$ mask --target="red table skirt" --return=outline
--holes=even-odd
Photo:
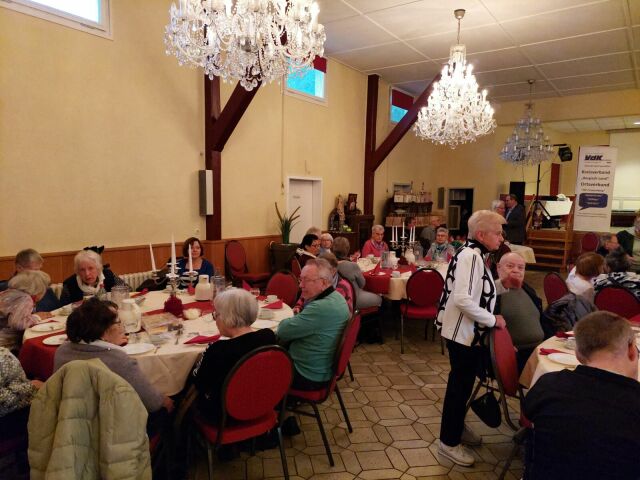
[[[64,331],[57,332],[29,339],[24,342],[19,353],[19,360],[28,378],[37,379],[45,381],[52,375],[53,371],[55,351],[59,347],[42,344],[44,339],[53,336],[63,334]]]
[[[370,292],[382,295],[384,295],[388,293],[392,270],[393,269],[379,269],[377,268],[363,274],[366,282],[364,289]],[[405,265],[399,265],[397,270],[402,274],[409,271],[413,272],[417,269],[414,265],[409,266]],[[380,274],[384,272],[384,275]]]

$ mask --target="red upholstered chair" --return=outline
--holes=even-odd
[[[294,276],[295,276],[298,280],[301,274],[301,268],[302,270],[300,263],[296,257],[294,256],[291,260],[291,271]]]
[[[640,303],[631,292],[621,287],[613,286],[603,287],[595,296],[594,302],[598,309],[613,312],[629,320],[640,313]]]
[[[222,391],[223,413],[218,426],[210,423],[196,411],[194,417],[195,429],[200,440],[206,444],[209,470],[209,479],[213,480],[213,452],[221,445],[233,443],[256,437],[276,427],[277,429],[284,478],[289,479],[280,426],[286,398],[293,376],[292,362],[288,354],[283,348],[274,345],[261,347],[250,352],[240,359],[225,379]],[[281,406],[279,414],[275,409],[277,405]]]
[[[600,241],[598,235],[593,232],[588,232],[582,237],[581,244],[581,253],[590,252],[595,252],[599,245]]]
[[[335,391],[337,397],[345,419],[349,432],[353,431],[344,402],[341,396],[337,382],[344,374],[352,352],[356,342],[360,325],[360,313],[356,311],[347,324],[344,331],[335,353],[333,369],[334,373],[331,379],[323,389],[307,391],[290,389],[289,394],[289,398],[311,405],[313,413],[306,412],[298,409],[292,408],[290,410],[296,413],[307,416],[314,417],[318,424],[330,465],[334,467],[334,461],[319,411],[317,405],[323,403]]]
[[[549,305],[553,303],[569,292],[569,290],[564,279],[556,272],[549,272],[545,277],[543,283],[543,288],[547,303]]]
[[[246,254],[243,245],[239,242],[235,240],[231,240],[225,244],[225,271],[230,277],[234,285],[238,287],[242,286],[242,281],[245,281],[254,287],[264,288],[271,273],[266,272],[256,273],[249,273],[246,261]]]
[[[293,308],[298,298],[299,290],[298,279],[290,272],[284,271],[282,272],[277,272],[270,278],[265,291],[265,295],[276,295],[286,303],[289,307]]]
[[[404,341],[403,337],[404,323],[405,318],[410,319],[423,319],[427,320],[425,327],[425,340],[427,336],[429,320],[435,320],[438,309],[438,304],[444,285],[444,280],[438,271],[433,269],[420,269],[413,273],[407,282],[406,288],[407,298],[400,306],[401,317],[400,326],[401,353],[404,353]],[[435,340],[435,325],[433,325],[433,335]]]
[[[467,405],[468,408],[477,395],[481,387],[485,387],[491,391],[499,391],[500,402],[504,417],[508,425],[514,430],[518,429],[509,416],[509,412],[507,400],[507,396],[517,398],[522,406],[524,395],[521,387],[519,383],[519,376],[515,350],[510,334],[506,328],[501,329],[493,328],[490,332],[490,352],[492,369],[497,385],[497,389],[489,378],[486,382],[478,382],[476,387]]]
[[[640,326],[640,313],[630,318],[629,317],[629,321],[637,326]]]

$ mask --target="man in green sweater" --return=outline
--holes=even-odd
[[[342,295],[335,291],[332,286],[333,277],[328,262],[323,259],[309,259],[303,268],[299,279],[302,296],[305,300],[303,308],[298,314],[281,322],[278,327],[277,334],[282,343],[288,344],[288,349],[294,363],[294,377],[291,389],[306,390],[314,390],[324,387],[331,378],[334,354],[349,317],[349,309]]]

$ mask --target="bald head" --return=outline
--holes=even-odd
[[[503,286],[506,288],[521,288],[524,280],[525,266],[525,259],[520,255],[514,252],[510,252],[502,256],[497,266],[498,274]]]

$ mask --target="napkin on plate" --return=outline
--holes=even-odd
[[[570,338],[574,337],[574,336],[573,332],[565,332],[559,331],[557,332],[556,332],[555,336],[559,338]]]
[[[540,355],[548,355],[554,353],[568,353],[566,352],[551,348],[540,348],[539,351]]]
[[[282,300],[278,300],[270,304],[264,306],[263,308],[272,309],[279,309],[283,308],[283,302]]]
[[[205,344],[212,343],[220,339],[220,335],[218,334],[216,335],[210,336],[198,335],[187,341],[183,343],[185,344]]]

